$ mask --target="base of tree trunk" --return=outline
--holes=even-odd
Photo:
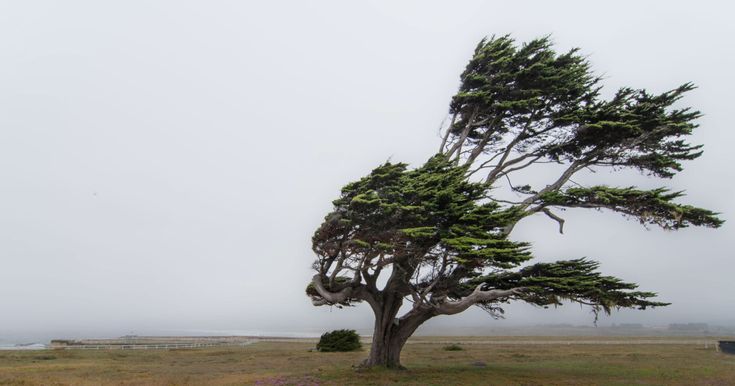
[[[395,339],[391,339],[388,344],[377,343],[373,343],[369,357],[362,362],[361,367],[365,368],[380,367],[391,369],[402,370],[406,369],[400,362],[400,356],[403,346],[402,342]]]
[[[369,358],[367,358],[359,364],[358,370],[365,370],[375,368],[383,368],[393,370],[406,370],[408,369],[399,363],[390,363],[392,364],[384,363],[375,363],[371,362]]]

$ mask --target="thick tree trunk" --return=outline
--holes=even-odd
[[[364,367],[370,367],[379,366],[394,369],[401,369],[405,368],[401,365],[400,360],[401,351],[405,342],[400,341],[396,336],[374,336],[371,348],[370,355],[363,364]]]
[[[416,330],[420,325],[432,316],[431,312],[421,311],[411,311],[399,319],[396,316],[402,304],[402,298],[391,296],[384,298],[380,308],[376,310],[375,315],[376,316],[372,343],[369,357],[362,363],[363,367],[368,367],[379,366],[394,369],[403,369],[400,360],[401,352],[407,340]]]
[[[369,357],[363,363],[364,367],[382,366],[390,368],[401,368],[400,361],[400,354],[403,344],[399,344],[396,334],[399,322],[396,316],[402,304],[402,298],[389,294],[383,293],[377,307],[374,308],[375,320],[371,349]]]

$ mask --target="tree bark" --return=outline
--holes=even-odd
[[[401,342],[396,336],[385,331],[379,331],[373,336],[373,340],[369,357],[363,362],[363,367],[374,367],[378,366],[393,369],[404,369],[400,362],[400,357],[404,342]]]
[[[396,316],[402,304],[403,299],[392,293],[384,292],[380,294],[377,304],[379,306],[373,308],[375,319],[372,344],[369,356],[363,363],[363,367],[383,366],[389,368],[401,368],[400,361],[400,352],[402,348],[402,344],[398,344],[395,334],[398,329],[399,322]]]
[[[373,308],[375,315],[375,324],[370,354],[368,358],[362,363],[364,367],[380,366],[395,369],[403,369],[400,359],[402,349],[407,341],[422,323],[437,315],[450,315],[462,312],[471,306],[483,301],[490,301],[511,296],[523,294],[524,288],[520,287],[507,290],[491,290],[483,291],[480,285],[469,295],[457,301],[445,302],[437,306],[431,307],[424,305],[417,306],[400,318],[395,318],[402,304],[403,297],[395,293],[382,293],[380,297]]]
[[[404,369],[400,361],[401,352],[408,339],[422,323],[431,318],[434,314],[427,310],[420,309],[409,312],[401,318],[395,318],[403,301],[402,297],[386,293],[382,301],[381,306],[375,314],[375,324],[369,357],[363,362],[362,367],[373,367],[378,366],[393,369]]]
[[[478,285],[472,293],[456,301],[444,301],[437,305],[415,303],[413,309],[397,319],[405,294],[401,289],[407,271],[394,269],[384,291],[373,292],[366,285],[356,285],[344,288],[337,292],[330,292],[323,285],[322,276],[318,274],[313,277],[312,283],[321,297],[315,297],[311,300],[316,305],[340,303],[352,298],[364,300],[370,304],[375,316],[373,336],[370,353],[367,359],[362,363],[362,367],[373,367],[377,366],[395,369],[403,369],[400,359],[402,349],[407,341],[421,324],[433,317],[439,315],[450,315],[459,313],[480,302],[486,302],[508,297],[521,295],[525,289],[521,287],[504,290],[495,289],[482,291],[482,284]]]

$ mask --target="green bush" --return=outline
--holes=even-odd
[[[361,349],[360,337],[355,330],[350,330],[342,329],[324,333],[321,337],[316,347],[320,352],[340,352],[353,351]]]
[[[461,351],[464,349],[458,344],[449,344],[451,345],[444,346],[443,350],[444,349],[446,351]]]
[[[38,355],[33,357],[34,360],[53,360],[57,359],[57,357],[53,355]]]

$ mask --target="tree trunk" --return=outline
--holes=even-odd
[[[400,362],[400,355],[405,341],[402,341],[395,336],[390,334],[385,334],[381,336],[373,336],[373,340],[369,357],[364,361],[363,366],[366,367],[370,367],[379,366],[394,369],[404,369]]]
[[[415,310],[408,313],[399,319],[396,316],[401,306],[403,299],[394,296],[384,298],[380,308],[375,310],[375,323],[370,353],[369,357],[362,363],[362,367],[368,367],[379,366],[394,369],[404,369],[400,362],[400,357],[402,349],[408,339],[421,324],[433,316],[430,312],[420,311]]]
[[[371,347],[370,355],[363,363],[364,367],[382,366],[390,368],[401,368],[400,361],[400,354],[403,344],[399,344],[395,336],[399,322],[396,316],[403,302],[402,298],[388,293],[382,293],[378,302],[378,307],[374,307],[375,318],[375,322]]]

